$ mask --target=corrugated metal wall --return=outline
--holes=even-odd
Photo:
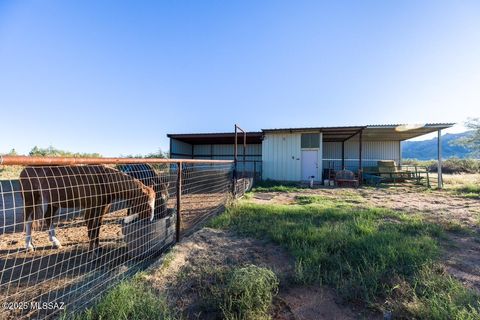
[[[401,157],[400,152],[400,141],[363,141],[362,156],[362,167],[376,166],[378,160],[393,160],[399,165]],[[324,142],[323,163],[324,168],[328,168],[332,167],[332,161],[334,161],[334,168],[337,169],[341,166],[342,148],[341,142]],[[345,142],[345,164],[348,170],[358,170],[359,144],[358,138],[356,139],[352,139]]]
[[[266,133],[262,144],[248,144],[246,152],[246,159],[259,161],[256,166],[256,172],[262,172],[262,178],[267,179],[287,181],[299,181],[301,177],[301,133]],[[363,167],[374,166],[378,160],[394,160],[400,164],[400,141],[363,141]],[[233,160],[234,144],[215,144],[213,145],[193,145],[193,159]],[[324,142],[319,150],[319,158],[324,160],[319,162],[319,177],[324,169],[333,166],[337,170],[341,165],[341,142]],[[345,166],[351,170],[358,170],[358,159],[359,145],[358,136],[345,142]],[[191,158],[192,145],[171,138],[172,158]],[[239,161],[243,160],[243,145],[238,145]],[[246,163],[245,171],[254,171],[253,163]],[[243,170],[243,164],[239,162],[238,170]]]
[[[192,145],[176,139],[171,138],[170,145],[170,157],[173,159],[188,159],[192,158]]]
[[[234,144],[216,144],[210,145],[194,145],[194,159],[230,160],[234,160]],[[247,162],[245,165],[245,170],[252,172],[254,171],[259,172],[261,171],[261,165],[262,155],[261,144],[247,144],[246,151],[246,157]],[[243,171],[243,145],[238,145],[238,158],[239,162],[237,167],[239,171]],[[258,161],[258,163],[248,162],[254,160]]]
[[[234,144],[215,144],[211,145],[209,144],[207,145],[194,145],[194,157],[199,158],[211,159],[212,155],[214,159],[221,159],[232,160],[234,153]],[[247,160],[261,160],[261,144],[248,144],[246,150]],[[241,160],[243,155],[243,145],[238,145],[238,152],[239,160]]]
[[[287,134],[265,134],[262,144],[262,177],[264,180],[269,179],[287,181],[296,181],[300,180],[301,174],[301,135],[298,133]]]
[[[176,159],[184,158],[222,160],[234,160],[234,144],[213,144],[192,145],[176,139],[171,139],[171,158]],[[262,144],[247,144],[246,153],[246,158],[247,162],[245,166],[245,171],[257,172],[261,172],[262,150]],[[243,145],[238,144],[238,170],[243,172]],[[258,163],[248,162],[254,160]]]

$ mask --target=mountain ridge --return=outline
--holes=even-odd
[[[433,139],[418,141],[405,141],[401,142],[402,156],[403,159],[409,159],[428,160],[437,159],[437,138],[431,138]],[[470,134],[470,132],[466,132],[453,134],[448,133],[442,136],[442,157],[446,159],[449,158],[470,158],[471,150],[462,146],[454,145],[453,142]]]

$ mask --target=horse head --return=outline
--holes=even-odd
[[[156,194],[154,188],[151,188],[153,187],[143,185],[142,188],[142,192],[147,195],[148,201],[148,205],[150,209],[149,212],[149,216],[151,222],[154,219],[155,203]],[[148,217],[148,215],[146,216],[144,217],[140,216],[140,218],[144,218]],[[148,214],[148,210],[147,213]]]
[[[155,203],[156,193],[152,187],[146,186],[142,183],[136,179],[135,183],[141,190],[141,194],[133,199],[131,201],[128,215],[138,215],[138,218],[145,219],[149,218],[150,221],[152,221],[154,217]]]

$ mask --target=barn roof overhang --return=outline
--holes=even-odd
[[[369,141],[401,141],[410,139],[451,127],[455,123],[427,123],[429,124],[412,125],[398,124],[376,125],[352,126],[322,127],[285,128],[269,129],[264,129],[260,132],[247,132],[247,144],[261,144],[264,134],[273,133],[305,133],[322,132],[324,142],[342,142],[358,136],[362,131],[362,139]],[[211,144],[234,144],[235,135],[232,131],[222,133],[200,133],[178,134],[167,134],[168,138],[175,139],[192,145]],[[239,133],[236,140],[239,144],[243,143],[243,134]]]
[[[363,138],[366,140],[390,140],[401,141],[411,139],[434,132],[452,127],[455,123],[428,123],[430,124],[410,125],[401,124],[383,125],[369,125],[363,132]]]
[[[235,133],[231,132],[227,133],[204,133],[182,134],[167,134],[168,138],[174,139],[190,144],[194,145],[223,144],[233,144],[235,140]],[[262,132],[246,132],[246,140],[247,144],[261,144],[262,140],[263,134]],[[238,133],[237,137],[237,141],[239,144],[243,144],[243,133]]]
[[[323,141],[327,142],[344,141],[349,139],[354,136],[362,130],[366,128],[365,126],[345,126],[343,127],[315,127],[293,128],[269,129],[261,129],[265,133],[308,133],[323,132]]]
[[[427,123],[429,124],[413,125],[398,124],[378,125],[352,126],[334,127],[315,127],[293,128],[267,129],[261,129],[265,133],[269,133],[318,132],[323,132],[323,142],[342,142],[357,136],[361,131],[363,140],[376,141],[401,141],[410,139],[453,126],[455,123]]]

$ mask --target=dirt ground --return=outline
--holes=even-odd
[[[36,250],[32,252],[25,252],[25,232],[23,232],[23,221],[22,202],[18,206],[10,205],[15,201],[4,196],[4,207],[0,209],[1,221],[5,222],[2,230],[8,231],[0,234],[0,302],[39,301],[59,301],[78,305],[81,298],[87,302],[107,285],[113,283],[144,262],[129,257],[122,230],[121,222],[127,213],[125,209],[114,211],[105,216],[100,232],[100,242],[101,250],[97,258],[92,258],[88,249],[87,229],[81,212],[68,213],[68,218],[56,222],[56,234],[63,247],[59,249],[53,248],[46,229],[33,231],[32,237]],[[182,232],[186,233],[224,205],[227,200],[227,193],[185,194],[182,204]],[[0,313],[0,319],[8,318],[31,317],[35,312],[17,311],[7,315]],[[175,206],[175,199],[170,199],[169,206],[171,211]]]
[[[342,303],[332,290],[324,287],[313,287],[291,286],[294,273],[294,260],[281,248],[270,243],[249,238],[239,237],[230,232],[204,228],[191,236],[186,238],[174,247],[170,260],[162,265],[163,261],[151,267],[145,278],[149,284],[160,293],[166,296],[170,305],[180,310],[187,319],[215,319],[218,315],[211,312],[202,297],[201,293],[205,288],[205,284],[214,281],[204,275],[215,270],[250,264],[269,268],[275,272],[280,281],[280,288],[278,296],[274,300],[274,305],[271,312],[273,319],[356,319],[366,315],[365,310],[355,309]],[[380,315],[368,314],[368,318],[381,318]]]
[[[456,196],[447,191],[435,190],[426,190],[422,187],[410,185],[401,185],[401,186],[382,188],[360,188],[356,189],[344,188],[327,188],[307,189],[301,192],[292,192],[288,193],[276,192],[256,193],[251,201],[259,203],[293,204],[297,196],[302,194],[317,195],[332,199],[336,199],[348,202],[359,207],[380,207],[404,212],[408,214],[419,214],[428,220],[445,226],[447,233],[447,240],[442,241],[443,255],[443,262],[449,272],[467,286],[480,292],[480,200]]]

